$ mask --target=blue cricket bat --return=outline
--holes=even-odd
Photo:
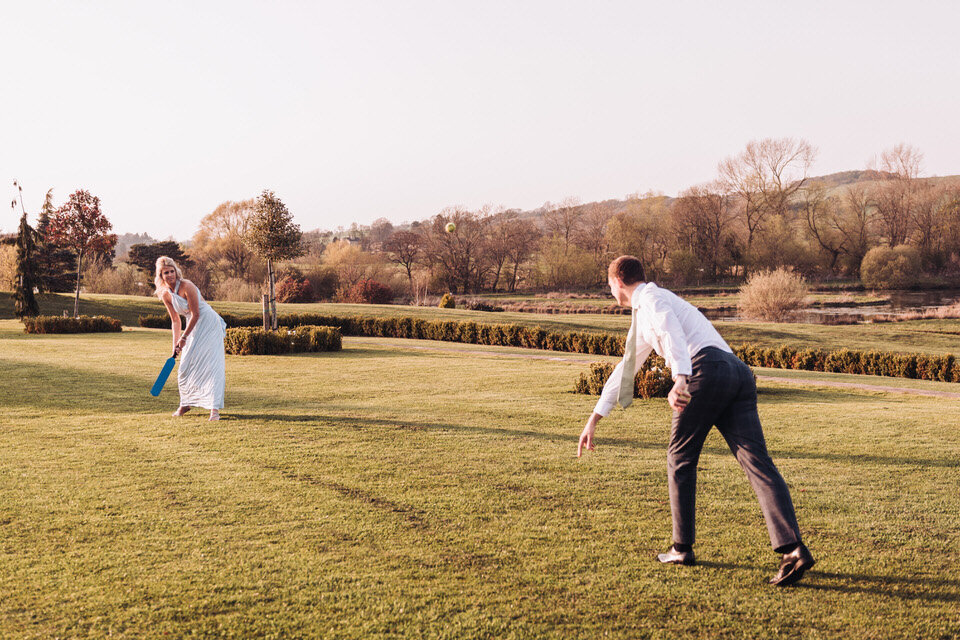
[[[165,383],[173,369],[176,362],[176,352],[171,357],[167,359],[150,391],[151,395],[158,396],[164,387]]]

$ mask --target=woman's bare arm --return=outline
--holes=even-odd
[[[170,291],[166,291],[160,296],[166,308],[171,319],[171,327],[173,335],[173,345],[174,351],[176,351],[182,329],[182,321],[180,316],[174,308],[170,298]]]
[[[190,316],[187,325],[180,339],[184,340],[191,334],[199,319],[199,292],[196,286],[192,282],[182,279],[180,291],[187,300],[190,312]]]

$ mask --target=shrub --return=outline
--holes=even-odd
[[[324,267],[315,267],[304,274],[306,278],[309,282],[313,292],[315,300],[330,300],[334,298],[339,286],[339,279],[336,271],[332,269]]]
[[[260,328],[227,328],[225,340],[225,351],[230,354],[239,355],[267,355],[289,353],[335,351],[342,350],[342,340],[340,330],[334,327],[322,326],[299,326],[292,328],[283,328],[273,331]]]
[[[445,293],[438,303],[438,308],[452,309],[456,307],[456,303],[454,298],[451,293]]]
[[[16,248],[11,244],[0,244],[0,290],[5,291],[14,291],[16,286],[17,278],[16,255]]]
[[[25,326],[25,332],[32,334],[60,334],[106,332],[122,332],[122,322],[118,319],[105,316],[82,316],[76,317],[48,316],[24,317],[22,320]]]
[[[148,280],[145,274],[132,264],[126,263],[120,263],[114,268],[110,267],[104,268],[94,263],[84,271],[83,281],[85,292],[127,295],[151,295],[153,291],[153,283]]]
[[[675,284],[684,285],[694,282],[700,277],[700,262],[694,253],[688,250],[682,249],[670,252],[668,259],[670,277]]]
[[[462,302],[463,307],[470,310],[492,312],[503,312],[505,308],[493,304],[482,299],[469,299]]]
[[[664,360],[653,353],[643,364],[634,379],[634,396],[644,399],[648,399],[656,397],[666,397],[673,385],[672,375]],[[614,365],[610,363],[600,362],[591,364],[588,373],[582,373],[575,385],[574,392],[592,395],[600,395],[603,387],[614,370]]]
[[[393,298],[393,292],[388,286],[371,279],[362,279],[351,286],[344,297],[345,302],[368,304],[387,304],[391,302]]]
[[[219,283],[216,287],[214,299],[224,301],[249,302],[260,302],[261,298],[261,287],[257,285],[240,278],[229,278]]]
[[[753,319],[777,322],[785,320],[803,304],[808,292],[806,284],[802,277],[780,268],[774,271],[756,272],[740,290],[739,311],[743,317]]]
[[[310,282],[301,276],[293,275],[287,275],[277,283],[275,292],[277,301],[281,303],[305,303],[314,301],[314,294]]]
[[[874,248],[867,252],[861,264],[861,277],[865,286],[886,289],[897,289],[908,288],[916,284],[920,275],[921,265],[920,256],[915,248],[904,245],[900,245],[894,248],[879,246]]]

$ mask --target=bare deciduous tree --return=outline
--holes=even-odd
[[[818,182],[808,185],[799,192],[799,207],[804,216],[809,233],[829,259],[829,269],[831,273],[836,273],[838,261],[845,248],[846,239],[838,227],[838,220],[840,204],[835,197],[828,196],[826,186]]]
[[[881,179],[873,189],[872,198],[875,204],[877,217],[883,234],[891,247],[905,243],[909,235],[918,200],[918,180],[921,172],[922,154],[912,146],[902,143],[881,153],[877,165]]]
[[[608,246],[610,251],[618,255],[634,255],[643,263],[647,277],[655,280],[665,272],[667,257],[671,248],[670,244],[669,215],[666,197],[656,195],[639,198],[630,198],[623,210],[615,215],[607,225]]]
[[[385,218],[378,218],[372,222],[370,228],[363,239],[363,247],[366,249],[376,249],[381,247],[383,243],[389,239],[394,230],[393,224]]]
[[[741,209],[747,233],[746,241],[748,252],[755,236],[762,227],[766,219],[774,215],[789,217],[789,201],[807,180],[807,173],[816,155],[816,149],[806,141],[790,138],[770,139],[749,142],[744,151],[721,162],[718,167],[720,179],[725,191],[740,197]]]
[[[389,260],[404,267],[411,287],[411,293],[414,289],[413,270],[414,266],[420,263],[423,257],[423,250],[424,238],[418,232],[401,230],[403,231],[394,231],[387,241],[383,243],[383,249]]]
[[[456,207],[446,209],[435,217],[427,227],[424,246],[425,254],[430,262],[441,271],[441,276],[454,293],[458,288],[465,293],[480,288],[482,276],[489,264],[485,254],[486,244],[486,229],[489,219],[485,216],[462,208]],[[447,222],[454,222],[456,229],[451,234],[446,231]]]
[[[508,243],[508,256],[512,266],[511,280],[508,288],[510,292],[514,292],[517,288],[520,267],[529,260],[537,248],[541,235],[536,225],[528,220],[515,219],[506,223]]]
[[[871,191],[862,185],[854,184],[842,196],[839,214],[834,221],[834,226],[843,238],[842,250],[848,259],[851,272],[859,278],[861,261],[872,246],[874,235],[874,213],[876,208],[871,195]]]
[[[725,261],[725,247],[728,241],[736,212],[732,204],[730,195],[723,192],[721,183],[693,187],[682,193],[671,209],[672,219],[679,246],[692,252],[701,264],[706,266],[712,279],[717,277]]]
[[[569,248],[582,224],[581,217],[584,210],[578,197],[568,197],[559,204],[548,207],[543,216],[544,224],[548,234],[561,238],[565,249]]]
[[[610,258],[606,233],[607,226],[614,214],[610,208],[597,203],[592,203],[584,208],[575,240],[576,244],[591,254],[598,268],[598,273],[603,274]]]
[[[247,278],[257,260],[255,253],[248,247],[244,240],[254,208],[254,199],[237,202],[227,201],[222,203],[216,209],[201,220],[199,229],[192,239],[191,255],[217,270],[222,278]]]

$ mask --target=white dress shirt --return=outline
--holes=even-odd
[[[731,349],[714,327],[697,308],[668,290],[660,288],[651,282],[636,288],[631,299],[632,311],[637,317],[636,367],[640,368],[654,349],[665,360],[674,375],[691,375],[691,358],[703,348],[712,346],[733,353]],[[622,359],[606,382],[594,411],[605,418],[617,403],[622,375],[623,363]]]

